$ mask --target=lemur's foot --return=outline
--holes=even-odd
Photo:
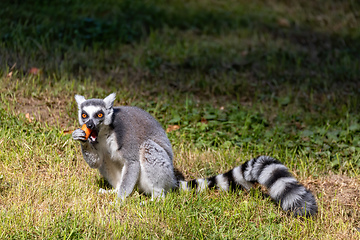
[[[100,188],[98,192],[100,194],[112,194],[117,192],[116,189],[112,189],[108,190],[101,188]]]

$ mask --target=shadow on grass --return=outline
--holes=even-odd
[[[262,81],[268,82],[263,87],[274,81],[278,84],[288,83],[300,85],[307,81],[310,88],[321,89],[325,86],[346,82],[353,86],[359,81],[360,39],[356,34],[337,34],[324,31],[320,33],[309,27],[300,26],[289,21],[286,27],[278,25],[279,14],[273,11],[264,3],[253,4],[232,2],[227,4],[212,2],[193,2],[154,0],[147,1],[131,0],[98,2],[94,1],[76,1],[58,0],[50,2],[40,0],[28,1],[4,1],[1,11],[0,36],[2,42],[0,49],[5,60],[0,66],[4,69],[12,66],[16,62],[18,68],[25,72],[33,65],[42,66],[48,75],[68,73],[81,79],[91,76],[96,80],[107,78],[119,80],[127,76],[135,81],[164,85],[185,91],[199,93],[206,89],[214,93],[234,95],[250,81],[255,87]],[[169,57],[168,49],[177,43],[177,39],[187,40],[188,32],[195,41],[189,43],[191,47],[175,50],[174,55],[181,55],[181,50],[186,51],[183,57]],[[160,39],[168,38],[169,31],[175,34],[165,45],[160,47],[146,43],[153,33]],[[221,40],[225,35],[240,38],[231,45],[224,45]],[[213,48],[201,41],[204,36],[214,40]],[[99,58],[105,51],[109,52],[107,58]],[[116,72],[112,70],[120,67],[124,70]],[[241,42],[242,37],[248,40]],[[237,52],[231,54],[231,49]]]
[[[138,0],[108,1],[100,4],[95,1],[70,1],[58,0],[50,2],[46,1],[27,1],[7,1],[3,14],[2,28],[8,31],[3,31],[1,39],[10,45],[23,38],[31,38],[39,42],[45,37],[52,41],[59,42],[70,45],[75,41],[80,45],[90,45],[99,44],[105,48],[117,42],[132,43],[147,37],[150,32],[166,27],[184,30],[195,29],[202,34],[218,34],[224,31],[240,27],[247,28],[257,20],[250,14],[235,16],[236,12],[229,12],[225,9],[205,7],[204,3],[186,5],[180,1],[169,2],[156,0],[146,1]],[[239,9],[242,14],[246,9]]]
[[[103,177],[99,177],[101,178],[97,179],[95,184],[99,186],[98,187],[106,190],[110,190],[113,189],[113,188],[109,182]]]

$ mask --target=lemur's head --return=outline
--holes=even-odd
[[[113,109],[113,105],[115,98],[116,94],[113,93],[103,99],[90,99],[86,100],[83,96],[79,95],[75,95],[75,99],[78,105],[78,117],[80,125],[86,124],[87,128],[89,128],[92,132],[89,138],[89,141],[94,142],[96,141],[97,135],[102,125],[110,125],[112,121]]]

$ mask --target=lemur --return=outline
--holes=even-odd
[[[267,188],[269,196],[281,206],[283,210],[292,212],[294,216],[314,216],[317,212],[317,205],[314,195],[293,177],[286,166],[274,158],[266,156],[261,156],[251,159],[227,172],[204,179],[196,179],[189,181],[184,181],[175,174],[173,163],[173,153],[171,144],[162,126],[147,112],[137,107],[127,106],[114,107],[115,92],[103,99],[92,99],[86,100],[83,96],[74,95],[78,106],[78,119],[80,125],[86,124],[91,133],[87,139],[84,129],[76,129],[72,134],[73,139],[80,141],[83,156],[88,165],[99,170],[100,174],[109,182],[117,193],[119,200],[122,201],[131,194],[137,185],[138,190],[146,194],[151,195],[151,199],[164,198],[166,193],[173,189],[189,190],[194,189],[199,192],[207,188],[216,188],[226,191],[230,189],[242,189],[249,190],[256,182]]]

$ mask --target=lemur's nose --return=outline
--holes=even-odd
[[[87,128],[91,129],[92,131],[95,127],[95,125],[93,121],[94,120],[90,120],[87,122],[86,123]]]

